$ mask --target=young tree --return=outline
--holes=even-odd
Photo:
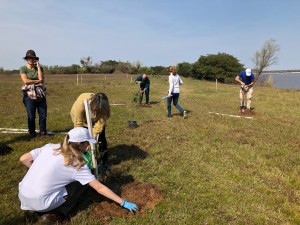
[[[257,51],[256,52],[252,60],[255,65],[255,71],[256,71],[258,76],[257,77],[264,71],[264,69],[271,65],[273,65],[277,64],[279,59],[277,54],[280,49],[279,45],[278,45],[274,39],[269,39],[271,40],[266,41],[261,49]]]
[[[89,57],[82,57],[80,60],[81,66],[82,64],[81,72],[85,73],[88,72],[88,74],[91,70],[92,62],[92,57],[88,56]]]

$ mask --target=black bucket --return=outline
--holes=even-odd
[[[137,128],[138,126],[136,121],[128,121],[128,124],[130,128]]]

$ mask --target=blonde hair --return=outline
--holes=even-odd
[[[174,66],[169,66],[168,71],[169,73],[173,73],[173,75],[176,75],[177,71],[176,67]]]
[[[107,121],[109,119],[110,115],[110,106],[108,98],[104,93],[98,93],[94,95],[93,95],[90,103],[91,111],[95,116],[95,120],[100,120],[101,117],[104,121]]]
[[[58,155],[61,154],[64,158],[64,165],[67,166],[73,166],[77,168],[78,171],[85,163],[84,159],[80,150],[78,147],[78,143],[73,142],[69,142],[69,135],[66,135],[64,139],[63,143],[61,143],[61,147],[57,149],[54,149],[55,152],[54,155]]]

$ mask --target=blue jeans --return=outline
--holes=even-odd
[[[178,103],[179,95],[181,94],[177,93],[173,93],[171,94],[172,96],[168,98],[167,99],[167,104],[168,116],[169,116],[173,115],[171,113],[171,104],[173,100],[173,105],[181,112],[179,113],[183,113],[184,111],[180,105]]]
[[[28,123],[28,130],[30,134],[35,134],[36,132],[35,133],[36,124],[35,126],[36,111],[37,109],[39,116],[39,122],[40,132],[45,132],[47,131],[46,127],[47,111],[47,107],[46,98],[41,101],[33,101],[28,97],[27,93],[23,93],[23,102],[25,106],[27,111]]]
[[[146,100],[146,104],[150,103],[149,102],[149,96],[150,90],[148,87],[145,91]],[[142,103],[143,97],[144,92],[142,92],[140,96],[140,105]]]

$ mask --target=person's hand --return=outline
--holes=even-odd
[[[242,85],[240,86],[245,86],[245,83],[243,82],[239,83]]]
[[[129,202],[125,200],[123,200],[121,204],[122,207],[125,208],[131,212],[133,211],[137,211],[138,210],[138,206],[136,204]]]
[[[38,69],[40,66],[40,65],[39,61],[36,61],[35,64]]]

